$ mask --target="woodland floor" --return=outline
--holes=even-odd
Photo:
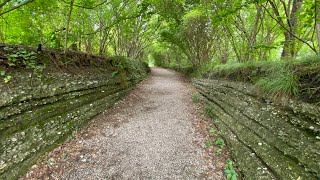
[[[225,149],[222,155],[215,155],[214,147],[205,148],[205,142],[211,138],[207,132],[212,125],[210,120],[205,116],[199,105],[193,103],[191,98],[195,91],[188,80],[179,74],[169,70],[153,67],[151,76],[142,82],[129,94],[112,108],[93,119],[89,125],[81,132],[77,133],[74,138],[49,153],[21,179],[216,179],[224,179],[223,171],[228,154]]]

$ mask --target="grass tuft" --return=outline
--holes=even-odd
[[[281,62],[268,67],[267,72],[267,76],[259,78],[254,84],[254,85],[260,89],[265,93],[272,96],[275,100],[287,100],[292,97],[298,94],[298,82],[299,78],[295,75],[293,63],[285,63]]]
[[[269,61],[258,61],[243,63],[230,63],[211,66],[207,65],[206,67],[211,67],[206,69],[206,71],[202,74],[209,73],[209,77],[214,78],[226,78],[230,80],[244,81],[253,83],[261,92],[266,94],[272,97],[276,101],[285,101],[290,98],[299,96],[299,82],[301,74],[303,74],[307,71],[315,71],[319,69],[320,65],[320,56],[316,55],[315,56],[311,56],[294,59],[285,60]]]
[[[201,95],[198,93],[196,93],[192,95],[192,101],[195,103],[199,103],[201,99]]]

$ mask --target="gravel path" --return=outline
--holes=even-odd
[[[151,77],[144,81],[123,100],[109,110],[95,118],[83,132],[77,134],[74,139],[51,152],[45,165],[34,165],[32,169],[23,179],[121,179],[223,179],[223,162],[219,164],[215,164],[210,157],[204,147],[206,136],[202,131],[203,121],[191,99],[191,96],[194,91],[189,82],[175,72],[159,68],[153,68]]]

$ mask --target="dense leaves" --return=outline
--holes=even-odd
[[[0,5],[0,41],[4,43],[21,44],[35,46],[40,43],[45,47],[66,50],[81,51],[94,54],[128,56],[136,59],[153,60],[158,64],[186,66],[199,66],[214,62],[226,63],[231,62],[244,62],[262,60],[286,59],[319,53],[320,24],[316,17],[319,12],[317,1],[309,0],[278,1],[274,0],[214,0],[210,1],[198,0],[99,0],[40,0],[36,1],[30,0],[4,0]]]

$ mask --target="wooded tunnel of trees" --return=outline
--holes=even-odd
[[[259,179],[266,177],[273,179],[304,179],[320,177],[319,151],[320,123],[320,0],[0,0],[0,174],[0,178],[15,179],[24,174],[42,152],[46,152],[65,140],[68,134],[81,127],[89,119],[102,112],[106,106],[110,107],[135,85],[147,76],[150,70],[146,64],[173,69],[195,79],[193,83],[207,104],[206,112],[212,119],[217,120],[217,127],[230,133],[224,136],[234,158],[239,161],[239,170],[243,173],[240,177]],[[28,132],[36,134],[38,125],[45,131],[52,130],[52,134],[38,133],[45,141],[28,136]],[[266,167],[266,172],[257,172],[254,168]],[[59,107],[65,107],[67,112],[51,110]],[[58,119],[62,116],[71,119],[63,122]],[[19,151],[17,156],[13,156],[13,149]],[[35,110],[32,115],[26,114],[29,110]],[[52,119],[52,124],[46,124],[48,118]],[[79,116],[80,121],[70,118]]]
[[[211,62],[221,63],[234,62],[263,61],[300,57],[319,53],[320,25],[318,20],[320,12],[318,0],[244,0],[221,1],[217,0],[210,1],[200,0],[49,0],[45,1],[39,0],[3,0],[0,6],[0,43],[21,44],[33,46],[40,44],[44,47],[78,51],[109,56],[114,55],[126,56],[142,60],[155,59],[157,63],[163,63],[199,66]]]

